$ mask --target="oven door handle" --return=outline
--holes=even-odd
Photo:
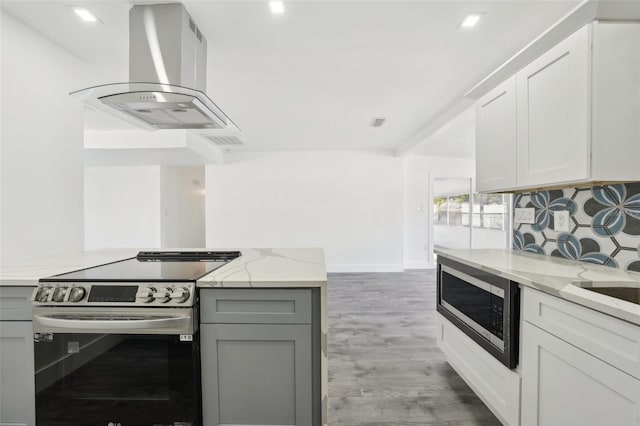
[[[151,317],[139,319],[132,319],[120,316],[113,316],[113,319],[101,320],[92,319],[89,315],[86,320],[81,317],[69,318],[62,318],[58,315],[34,315],[34,320],[42,326],[60,329],[80,330],[84,331],[91,330],[103,330],[107,329],[117,331],[172,329],[181,328],[190,324],[192,320],[192,316],[179,316]]]

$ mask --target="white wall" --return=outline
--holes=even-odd
[[[472,231],[472,249],[485,248],[508,248],[510,244],[509,233],[508,229],[503,230],[505,231],[491,229],[473,228]]]
[[[204,166],[182,167],[174,167],[166,166],[161,168],[161,247],[188,247],[192,248],[205,247],[205,175]]]
[[[36,249],[40,256],[83,250],[83,109],[80,103],[70,97],[67,93],[84,85],[83,66],[79,61],[7,13],[1,12],[0,52],[1,94],[1,187],[0,262],[6,265],[30,258]]]
[[[140,248],[157,248],[161,246],[161,193],[160,189],[161,175],[161,166],[141,166],[137,167],[86,167],[84,172],[85,186],[85,249],[95,249],[125,247]]]
[[[328,271],[402,271],[402,159],[383,153],[345,152],[332,151],[322,152],[309,152],[229,153],[225,165],[210,165],[206,167],[206,243],[207,247],[324,247]]]
[[[181,167],[169,166],[86,166],[85,172],[85,244],[87,249],[117,248],[121,247],[144,248],[196,248],[205,246],[204,193],[204,166]]]
[[[460,159],[445,157],[431,157],[415,155],[408,155],[404,160],[404,268],[409,269],[429,268],[433,266],[433,251],[432,218],[430,213],[433,188],[431,184],[434,178],[466,178],[475,176],[475,159]]]
[[[440,247],[452,249],[467,249],[471,248],[471,228],[460,226],[451,226],[433,225],[432,242],[434,247]]]

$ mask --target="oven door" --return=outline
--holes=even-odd
[[[515,368],[517,364],[518,331],[519,317],[519,290],[518,285],[504,278],[457,263],[448,259],[439,259],[438,272],[438,299],[437,310],[488,352],[509,368]]]
[[[158,315],[145,319],[143,313],[130,313],[121,308],[117,314],[103,314],[100,310],[59,313],[60,309],[34,310],[34,325],[36,422],[38,426],[192,426],[201,425],[200,367],[198,333],[183,334],[184,329],[177,328],[175,334],[167,332],[157,333],[158,329],[170,328],[169,323],[184,322],[184,314],[162,319]],[[114,332],[103,332],[112,321]],[[144,332],[145,327],[151,327],[149,332]],[[127,328],[127,319],[133,323]]]

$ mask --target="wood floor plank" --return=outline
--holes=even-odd
[[[435,270],[422,270],[399,273],[371,273],[329,274],[328,286],[329,350],[329,424],[333,426],[379,425],[410,426],[496,426],[501,424],[490,411],[448,364],[436,345],[435,330]]]

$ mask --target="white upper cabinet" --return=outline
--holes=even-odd
[[[572,35],[517,73],[517,186],[531,186],[586,179],[589,177],[589,104],[588,100],[589,88],[589,29],[587,25]]]
[[[592,178],[599,180],[622,181],[624,180],[640,180],[640,103],[640,22],[618,23],[601,22],[593,25],[592,93],[592,118],[591,130],[592,134]]]
[[[515,159],[516,153],[516,80],[514,76],[483,96],[476,104],[476,187],[478,192],[484,192],[509,188],[516,186],[516,161],[504,161],[509,158]]]
[[[513,76],[477,101],[476,179],[479,191],[506,191],[565,185],[640,180],[640,174],[640,96],[640,22],[604,22],[596,21],[583,27],[522,68]]]

